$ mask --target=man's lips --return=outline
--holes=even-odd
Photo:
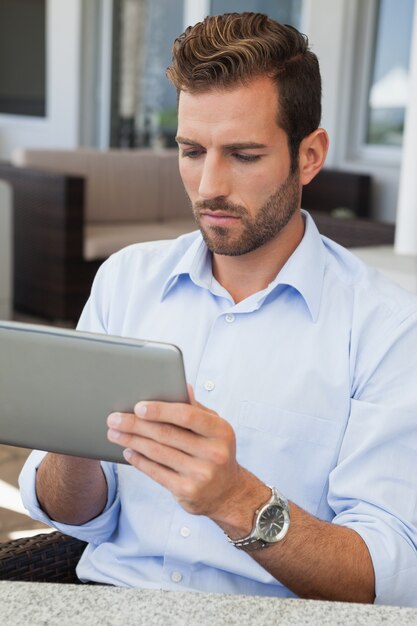
[[[212,224],[222,224],[224,225],[228,223],[235,223],[236,221],[241,219],[240,216],[233,214],[221,211],[212,211],[202,209],[199,213],[200,218],[204,218],[207,221]]]

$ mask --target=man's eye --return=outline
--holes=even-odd
[[[262,157],[259,155],[250,155],[242,153],[234,153],[233,156],[238,160],[244,162],[253,162],[257,161]]]
[[[182,157],[195,158],[199,157],[203,152],[202,150],[197,149],[193,149],[191,150],[184,150],[182,153]]]

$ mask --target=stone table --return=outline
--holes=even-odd
[[[417,609],[302,600],[267,598],[263,597],[125,589],[105,586],[14,582],[2,581],[0,585],[0,609],[1,623],[10,626],[27,624],[33,626],[56,624],[60,626],[94,625],[107,626],[145,625],[182,626],[190,625],[205,626],[233,625],[240,626],[310,625],[331,626],[345,625],[366,626],[400,626],[417,625]]]

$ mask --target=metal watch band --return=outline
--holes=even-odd
[[[288,502],[286,498],[275,488],[267,485],[271,490],[271,496],[269,500],[258,508],[255,514],[255,521],[254,526],[250,534],[245,537],[235,540],[232,539],[226,534],[228,541],[237,548],[248,552],[269,547],[284,537],[287,531],[289,523]],[[259,537],[256,523],[259,512],[269,506],[269,505],[279,504],[286,512],[287,521],[284,526],[281,538],[271,542],[266,541]]]
[[[268,547],[274,544],[268,543],[262,540],[255,537],[250,536],[237,540],[233,540],[227,536],[229,541],[235,548],[249,552]]]

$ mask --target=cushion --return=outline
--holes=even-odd
[[[103,223],[149,221],[179,218],[189,218],[190,212],[189,203],[182,184],[178,169],[178,149],[167,149],[158,151],[149,149],[127,150],[115,149],[107,150],[85,149],[63,150],[41,149],[18,150],[13,154],[12,161],[15,165],[38,168],[84,177],[86,181],[86,195],[85,218],[86,223]]]
[[[186,219],[168,220],[164,222],[138,223],[137,222],[120,224],[116,223],[111,224],[109,223],[86,225],[84,233],[84,246],[83,253],[84,259],[88,261],[105,259],[111,254],[128,245],[141,242],[176,238],[182,234],[196,230],[196,224],[193,218]]]

